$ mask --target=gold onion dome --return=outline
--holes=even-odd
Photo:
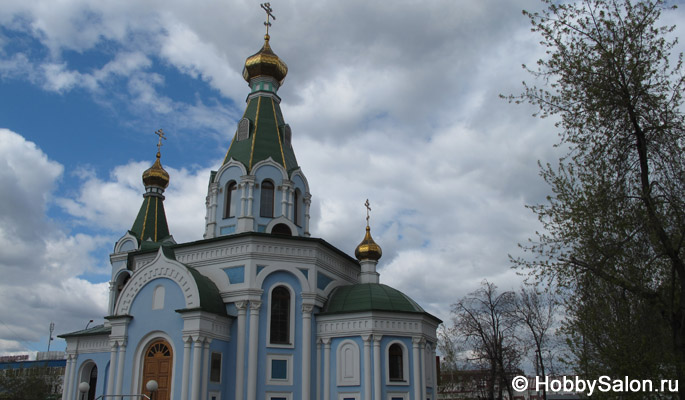
[[[285,78],[288,70],[287,65],[271,50],[269,43],[270,36],[267,34],[264,36],[265,42],[260,51],[246,59],[245,65],[243,71],[243,78],[249,83],[251,79],[260,76],[270,76],[276,79],[281,85]]]
[[[370,228],[367,224],[365,237],[362,241],[357,247],[355,251],[355,256],[359,261],[365,260],[369,260],[378,261],[382,255],[382,251],[380,246],[375,242],[371,236],[370,232]]]
[[[169,185],[169,175],[166,170],[162,167],[160,160],[161,156],[160,152],[157,152],[156,160],[152,166],[143,173],[142,178],[143,182],[145,186],[157,186],[165,188]]]

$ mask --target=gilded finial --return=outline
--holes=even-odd
[[[379,245],[375,242],[371,236],[369,222],[370,218],[370,214],[371,208],[368,198],[364,204],[366,208],[366,212],[367,214],[366,219],[367,223],[365,236],[361,243],[356,247],[355,254],[356,258],[361,261],[366,260],[378,261],[382,255],[382,251]]]
[[[264,3],[260,4],[261,8],[266,12],[267,16],[266,15],[267,18],[264,24],[266,27],[266,31],[265,40],[269,41],[269,27],[272,25],[270,21],[270,18],[274,20],[275,22],[276,18],[272,12],[272,8],[270,7],[270,3],[266,2],[268,3]]]
[[[165,134],[161,128],[154,133],[159,136],[159,140],[157,145],[158,149],[158,158],[160,154],[161,155],[162,139],[167,140],[167,139],[165,136]]]

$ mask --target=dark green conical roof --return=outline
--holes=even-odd
[[[161,241],[170,235],[164,208],[163,199],[157,196],[145,196],[137,217],[130,231],[142,242],[148,241],[157,242]]]
[[[249,99],[243,118],[247,118],[250,122],[249,136],[243,140],[237,141],[237,132],[232,141],[223,163],[227,163],[231,158],[243,164],[249,174],[254,165],[270,157],[277,163],[283,166],[285,170],[289,172],[299,167],[291,144],[286,142],[285,135],[286,126],[278,103],[272,96],[254,96]]]

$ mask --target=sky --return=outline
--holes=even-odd
[[[524,279],[512,268],[508,257],[522,255],[518,247],[541,227],[526,205],[543,203],[550,190],[538,175],[538,163],[556,162],[561,154],[554,119],[535,119],[531,106],[510,104],[498,96],[521,93],[523,80],[535,82],[521,64],[532,65],[545,54],[521,9],[538,10],[543,5],[537,0],[416,0],[382,1],[272,0],[271,47],[290,68],[280,93],[283,116],[293,130],[293,148],[312,191],[311,232],[351,255],[364,235],[367,197],[371,202],[371,233],[384,252],[379,264],[380,281],[405,292],[429,312],[450,323],[450,306],[488,279],[502,290],[516,290]],[[210,171],[218,169],[242,114],[249,89],[241,74],[245,59],[262,47],[265,15],[257,1],[223,0],[59,0],[3,0],[0,14],[0,305],[0,356],[47,350],[49,322],[55,322],[55,335],[102,323],[106,312],[110,271],[109,256],[114,244],[132,225],[145,192],[140,175],[154,162],[158,129],[163,128],[168,138],[162,149],[162,162],[171,179],[165,202],[170,231],[178,243],[201,239],[204,231],[205,199]],[[663,16],[664,24],[684,20],[680,8]],[[51,350],[65,349],[64,340],[55,338]]]

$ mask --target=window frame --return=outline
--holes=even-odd
[[[237,207],[232,207],[234,201],[232,192],[237,192],[238,188],[238,183],[234,180],[229,180],[224,187],[224,208],[223,219],[233,218],[237,216],[235,212]]]
[[[276,185],[270,179],[266,179],[261,182],[260,187],[260,204],[259,202],[260,209],[259,213],[260,217],[269,218],[274,218],[274,211],[275,199]],[[265,203],[267,196],[265,196],[265,184],[270,185],[271,196],[269,197],[270,205],[270,211],[265,209],[269,204]],[[268,213],[264,212],[268,211]]]
[[[360,348],[358,343],[350,339],[345,339],[336,347],[336,356],[337,386],[360,386],[360,381],[361,369]],[[353,378],[344,378],[343,350],[350,345],[353,350]]]
[[[291,286],[285,283],[281,282],[270,287],[268,298],[267,329],[267,347],[280,348],[294,348],[295,324],[295,292]],[[271,336],[273,291],[280,287],[285,288],[288,292],[290,297],[289,302],[288,327],[288,343],[273,343],[271,337]]]
[[[386,346],[384,354],[385,354],[385,376],[387,385],[402,385],[404,386],[409,385],[409,354],[406,345],[402,341],[398,340],[394,340],[389,342]],[[390,375],[390,348],[395,344],[399,346],[402,351],[402,380],[391,380]]]

